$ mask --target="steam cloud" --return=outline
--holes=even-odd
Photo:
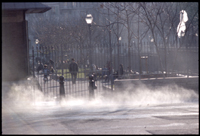
[[[176,85],[171,85],[160,87],[153,89],[146,86],[142,83],[139,88],[134,88],[130,84],[127,89],[122,92],[115,92],[111,94],[107,93],[104,95],[100,95],[96,96],[92,101],[87,98],[80,98],[66,97],[63,101],[59,102],[54,98],[47,99],[41,91],[32,88],[31,86],[19,84],[13,84],[11,87],[7,88],[3,86],[3,89],[7,89],[10,91],[6,97],[4,94],[4,100],[12,100],[15,105],[12,106],[20,106],[25,109],[36,108],[41,108],[42,111],[45,106],[59,107],[60,106],[72,109],[80,109],[99,110],[110,110],[119,109],[125,107],[136,107],[165,104],[181,103],[188,102],[194,102],[198,101],[198,95],[192,90],[185,89]]]

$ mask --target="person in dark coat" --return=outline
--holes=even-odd
[[[123,66],[124,65],[120,64],[119,69],[119,77],[122,77],[123,73]]]
[[[111,62],[109,61],[107,61],[107,66],[108,72],[107,70],[107,75],[110,75],[111,73]]]
[[[76,84],[76,81],[78,69],[78,65],[75,61],[73,57],[71,60],[71,63],[69,65],[69,72],[71,73],[72,81],[73,84]]]
[[[48,77],[50,72],[47,66],[47,64],[45,64],[43,69],[44,79],[46,78],[48,82]]]
[[[38,71],[43,70],[44,67],[42,63],[40,63],[36,70],[37,70],[38,75],[39,73],[40,72]]]

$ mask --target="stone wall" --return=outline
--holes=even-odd
[[[150,88],[153,89],[157,87],[168,86],[166,85],[171,85],[175,84],[179,86],[187,89],[191,89],[198,93],[199,93],[199,77],[197,76],[193,77],[189,77],[191,78],[183,77],[168,77],[164,79],[163,78],[159,78],[155,79],[156,78],[142,79],[141,80],[135,79],[124,79],[118,80],[118,79],[114,81],[115,89],[115,91],[125,91],[128,87],[137,88],[144,84],[145,85]]]
[[[26,27],[26,22],[25,20],[23,21],[11,22],[7,22],[3,21],[2,26],[2,80],[11,81],[23,79],[28,76],[28,73],[27,48]]]

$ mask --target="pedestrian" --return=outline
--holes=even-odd
[[[40,70],[43,70],[44,67],[42,63],[40,61],[40,63],[36,70],[37,70],[38,73],[38,75]]]
[[[119,66],[119,77],[121,78],[123,74],[123,65],[121,63]]]
[[[76,81],[78,69],[78,65],[75,61],[73,57],[71,60],[71,63],[69,65],[69,71],[71,74],[72,80],[72,84],[76,84]]]
[[[43,71],[44,77],[44,81],[46,79],[48,82],[48,76],[50,72],[46,64],[45,63]]]
[[[107,70],[107,75],[110,75],[111,73],[111,62],[109,61],[107,61],[107,66],[108,72]]]
[[[54,74],[55,70],[54,70],[53,66],[50,65],[49,71],[50,75],[50,80],[53,79]]]

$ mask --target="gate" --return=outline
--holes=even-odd
[[[96,73],[96,82],[97,88],[95,91],[95,97],[104,93],[114,87],[114,82],[110,82],[117,78],[116,74],[119,69],[119,65],[122,64],[123,66],[123,76],[120,76],[120,78],[134,78],[139,79],[138,73],[141,69],[140,77],[155,77],[164,75],[164,72],[160,74],[162,70],[159,64],[159,58],[156,51],[155,46],[151,45],[151,43],[142,43],[140,49],[140,53],[139,53],[135,42],[130,49],[130,54],[129,56],[128,45],[126,44],[112,44],[111,46],[108,44],[98,44],[94,45],[90,48],[86,45],[80,45],[82,46],[75,45],[57,46],[53,46],[49,47],[41,46],[32,47],[31,56],[29,56],[32,61],[30,63],[30,68],[32,72],[33,77],[36,77],[38,83],[40,88],[45,95],[51,97],[56,97],[60,96],[60,88],[59,77],[62,76],[64,77],[64,92],[66,97],[89,97],[89,81],[88,76],[91,71],[89,62],[94,62],[93,72]],[[164,70],[171,75],[175,74],[190,75],[198,75],[198,48],[176,48],[170,45],[170,46],[166,48],[159,46],[158,51],[160,51],[160,58],[164,63]],[[73,57],[78,64],[79,70],[77,76],[76,84],[72,84],[71,74],[69,71],[69,65],[71,61]],[[42,69],[39,69],[39,66],[46,64],[54,68],[54,73],[50,73],[49,80],[46,82],[44,82]],[[110,73],[115,73],[111,77]],[[93,54],[90,54],[92,50]],[[114,57],[111,59],[110,56]],[[91,59],[94,61],[89,61]],[[110,60],[113,60],[111,63]]]
[[[30,56],[29,57],[31,61],[30,64],[31,73],[36,80],[38,85],[38,88],[43,92],[46,97],[54,98],[57,97],[57,98],[61,95],[60,92],[60,82],[59,77],[62,76],[64,77],[64,93],[65,97],[89,97],[89,79],[88,77],[91,72],[90,69],[89,58],[89,54],[88,48],[85,48],[81,50],[80,48],[72,47],[68,47],[68,49],[67,49],[62,46],[53,47],[35,46],[37,47],[32,47]],[[109,79],[105,76],[104,75],[108,73],[108,70],[104,70],[101,68],[97,68],[97,66],[93,64],[93,73],[95,73],[97,89],[94,90],[95,94],[95,97],[102,94],[105,89],[105,88],[109,88],[110,84]],[[72,82],[71,74],[69,71],[69,65],[71,62],[71,58],[74,58],[78,65],[78,71],[77,75],[76,82],[74,85]],[[44,76],[43,69],[44,65],[48,65],[47,66],[50,71],[50,73],[47,81],[44,80]]]

